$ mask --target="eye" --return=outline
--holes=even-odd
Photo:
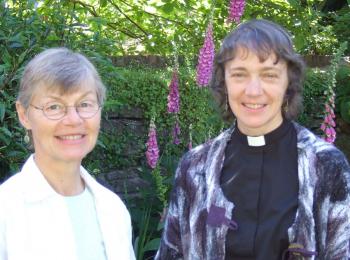
[[[241,78],[245,77],[245,74],[244,73],[236,72],[238,73],[233,73],[232,72],[231,77],[236,78]]]
[[[95,107],[96,103],[97,102],[86,100],[88,101],[83,101],[78,104],[78,107],[83,108],[90,108]]]
[[[267,73],[263,74],[263,77],[269,79],[274,79],[278,78],[278,77],[277,73]]]
[[[46,104],[44,108],[46,112],[58,112],[64,110],[64,106],[65,107],[63,104],[59,103],[50,103]]]

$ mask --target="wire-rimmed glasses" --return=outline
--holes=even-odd
[[[57,120],[61,119],[65,116],[66,116],[69,107],[73,107],[81,118],[86,119],[92,118],[92,117],[96,115],[101,106],[95,101],[90,100],[86,100],[81,102],[74,106],[68,106],[62,103],[58,102],[50,102],[41,107],[36,106],[32,104],[29,105],[36,109],[41,110],[46,117],[51,120]]]

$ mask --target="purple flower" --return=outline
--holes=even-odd
[[[243,0],[230,0],[229,12],[229,16],[228,19],[230,22],[234,21],[238,24],[240,21],[240,19],[243,14],[245,6],[245,1]]]
[[[335,141],[336,137],[336,132],[333,127],[328,127],[325,129],[325,133],[326,135],[325,140],[330,143],[333,143]]]
[[[159,157],[159,151],[157,141],[156,132],[156,128],[154,123],[154,119],[152,119],[150,125],[148,136],[148,140],[146,144],[147,148],[146,155],[147,161],[150,167],[153,169],[156,167]]]
[[[178,84],[178,76],[177,71],[178,70],[174,69],[170,85],[169,86],[168,103],[167,105],[169,114],[170,113],[179,113],[180,103]]]
[[[334,128],[335,128],[336,124],[334,120],[335,116],[333,108],[334,106],[334,98],[332,98],[329,100],[329,104],[326,104],[325,107],[325,114],[323,123],[321,125],[321,129],[324,133],[324,138],[326,142],[332,143],[335,141],[336,137],[336,132]]]
[[[197,68],[197,73],[196,80],[198,85],[203,87],[204,86],[208,85],[211,78],[215,53],[215,48],[213,38],[213,30],[211,22],[208,26],[203,46],[200,50],[200,51]]]
[[[176,118],[175,124],[173,130],[173,143],[177,145],[181,142],[180,141],[179,136],[181,132],[178,120],[178,118]]]

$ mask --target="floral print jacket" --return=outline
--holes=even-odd
[[[228,228],[235,228],[235,222],[231,219],[232,211],[234,204],[225,198],[220,187],[220,175],[224,160],[226,146],[234,129],[234,125],[214,139],[193,149],[184,155],[180,162],[176,172],[174,188],[171,196],[161,243],[155,259],[160,260],[180,259],[197,260],[225,260],[225,240]],[[298,197],[299,203],[294,223],[288,230],[290,245],[289,250],[289,259],[300,259],[300,255],[305,259],[323,259],[327,260],[348,259],[349,255],[350,221],[350,167],[345,157],[337,148],[321,139],[302,126],[294,123],[297,133],[299,193]]]

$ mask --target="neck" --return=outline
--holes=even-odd
[[[52,188],[58,193],[64,196],[71,196],[79,194],[83,192],[85,185],[83,180],[80,175],[80,162],[63,162],[59,163],[55,162],[56,163],[47,162],[46,160],[42,160],[39,156],[34,155],[34,159],[38,167],[45,178]]]

